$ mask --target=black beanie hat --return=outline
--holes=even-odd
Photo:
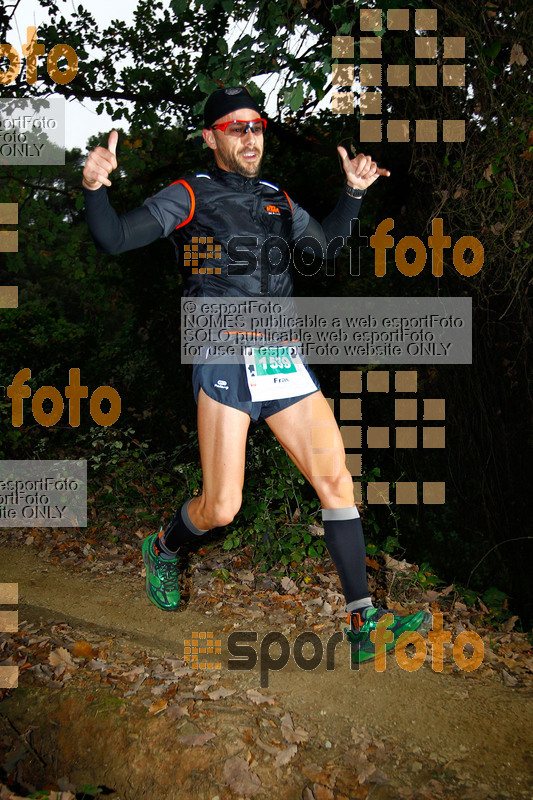
[[[217,120],[236,110],[247,108],[255,110],[261,116],[261,110],[256,102],[244,86],[215,90],[208,98],[205,104],[204,111],[204,127],[209,128]]]

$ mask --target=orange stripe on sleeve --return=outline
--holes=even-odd
[[[183,184],[187,190],[190,196],[191,203],[191,207],[190,212],[187,218],[181,223],[174,228],[177,229],[188,224],[191,220],[194,214],[195,208],[195,198],[194,193],[192,189],[188,183],[185,180],[181,179],[172,183],[171,185],[179,184]]]

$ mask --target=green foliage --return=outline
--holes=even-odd
[[[134,529],[142,524],[159,525],[165,514],[173,514],[176,508],[192,495],[198,494],[201,487],[201,470],[197,460],[197,440],[196,433],[189,435],[184,443],[169,453],[156,450],[150,441],[141,441],[131,428],[103,428],[94,426],[78,440],[79,448],[77,452],[80,458],[86,458],[87,462],[91,496],[89,500],[89,509],[95,512],[97,519],[116,520],[125,520],[128,527]],[[43,456],[50,457],[49,442],[44,442]],[[109,535],[103,527],[103,535]]]
[[[102,788],[93,786],[89,784],[85,784],[81,787],[82,795],[81,800],[84,800],[85,797],[94,797],[102,792]]]
[[[218,569],[213,571],[213,577],[217,577],[221,579],[225,582],[229,581],[231,577],[229,570],[222,568],[223,569]]]
[[[22,457],[25,450],[25,443],[22,431],[18,428],[14,428],[11,423],[11,400],[0,398],[0,459],[9,459],[17,457]]]
[[[96,473],[103,468],[115,474],[119,464],[124,461],[125,454],[124,449],[126,444],[128,464],[129,468],[132,461],[135,463],[145,456],[148,446],[147,442],[140,443],[133,438],[134,432],[132,428],[121,431],[115,428],[92,427],[84,440],[87,446],[87,458],[88,466]]]
[[[459,585],[456,585],[456,592],[463,598],[465,602],[468,606],[473,607],[476,602],[478,598],[478,594],[474,591],[470,589],[465,588]]]
[[[499,621],[503,620],[509,617],[509,598],[507,594],[494,586],[492,586],[482,594],[482,599],[489,610],[490,614],[494,616]]]
[[[422,589],[428,589],[442,583],[442,582],[427,562],[423,562],[416,572],[412,573],[412,580]]]
[[[88,784],[84,784],[76,794],[77,800],[86,800],[102,793],[102,788]],[[48,800],[51,796],[51,792],[47,790],[40,790],[27,796],[31,800]],[[57,792],[54,792],[54,796],[56,796]]]
[[[400,550],[400,543],[397,536],[388,536],[382,546],[382,550],[386,553],[390,555],[396,551]]]

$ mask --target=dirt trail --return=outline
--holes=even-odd
[[[89,714],[96,694],[94,681],[84,680],[81,669],[65,687],[33,686],[22,669],[18,687],[0,706],[0,712],[17,726],[38,725],[42,754],[60,746],[63,753],[54,755],[56,769],[74,781],[103,783],[115,789],[122,800],[192,798],[272,797],[329,799],[340,798],[527,798],[533,797],[533,697],[526,690],[505,686],[498,679],[473,673],[436,674],[427,662],[417,672],[405,672],[389,657],[386,672],[379,673],[368,663],[358,671],[350,670],[347,645],[342,641],[336,648],[335,671],[326,671],[324,663],[311,672],[299,669],[292,656],[283,671],[270,672],[268,688],[261,688],[259,668],[244,672],[227,670],[228,620],[202,614],[186,606],[176,614],[161,613],[147,601],[140,572],[104,575],[73,571],[40,557],[33,548],[1,547],[0,552],[0,582],[19,583],[19,620],[44,625],[67,623],[79,638],[108,640],[109,657],[125,652],[158,660],[183,658],[183,644],[193,631],[212,631],[222,642],[220,684],[237,693],[212,703],[202,692],[182,693],[184,703],[203,697],[194,714],[172,719],[168,711],[146,718],[146,700],[143,707],[120,700],[120,711]],[[305,743],[287,734],[282,745],[294,748],[285,765],[265,733],[265,726],[275,733],[285,713],[310,735]],[[262,786],[231,781],[227,758],[245,759]],[[186,732],[217,731],[214,742],[185,750],[176,747],[176,725],[181,737]],[[258,631],[257,653],[263,635],[269,630],[264,620],[239,620],[232,629]],[[247,700],[246,690],[259,690],[275,702],[259,706]],[[152,768],[151,760],[166,764],[165,779]],[[197,671],[192,685],[210,678],[209,670]],[[111,692],[110,686],[98,685],[97,692]]]

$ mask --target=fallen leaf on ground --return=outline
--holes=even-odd
[[[422,595],[423,599],[428,601],[429,602],[433,602],[437,600],[441,595],[440,593],[433,590],[426,590]]]
[[[280,751],[279,747],[274,745],[268,744],[262,741],[258,735],[253,740],[258,746],[266,752],[273,755],[278,755]]]
[[[224,780],[231,790],[237,794],[247,796],[251,796],[257,792],[261,787],[261,782],[258,776],[252,772],[246,760],[237,756],[234,756],[226,761],[223,772]]]
[[[49,663],[54,667],[64,664],[67,669],[73,670],[77,669],[78,665],[73,662],[69,651],[62,647],[60,647],[55,650],[51,651],[48,657]]]
[[[273,705],[276,699],[272,696],[264,696],[258,691],[254,689],[250,689],[246,691],[246,696],[249,700],[255,704],[259,705],[264,704]]]
[[[187,706],[181,705],[173,705],[168,708],[167,717],[170,717],[172,719],[179,719],[185,716],[189,716],[189,712]]]
[[[331,776],[331,770],[322,767],[314,763],[313,764],[309,764],[302,767],[302,774],[308,779],[316,783],[326,784],[330,782]]]
[[[201,682],[194,687],[194,692],[206,691],[208,689],[217,682],[218,678],[216,679],[208,679]]]
[[[333,800],[334,796],[333,791],[327,787],[319,784],[314,783],[313,789],[315,800]]]
[[[409,571],[413,569],[413,565],[409,563],[405,560],[400,561],[396,559],[385,553],[384,556],[385,564],[386,568],[391,570],[394,572],[404,572]]]
[[[217,735],[211,731],[206,733],[196,734],[185,736],[179,738],[180,743],[187,747],[203,746],[209,741]]]
[[[147,674],[143,672],[138,679],[133,685],[131,689],[124,693],[124,698],[134,694],[138,691],[140,687],[147,678]]]
[[[218,700],[222,698],[228,697],[234,694],[236,690],[228,689],[230,688],[221,687],[218,689],[208,693],[208,697],[212,700]]]
[[[297,744],[290,744],[288,747],[278,753],[275,759],[275,766],[278,767],[284,766],[296,755],[297,751]]]
[[[293,720],[288,712],[281,720],[281,731],[282,735],[288,743],[292,743],[296,744],[304,742],[309,739],[309,733],[300,727],[294,729]]]
[[[142,674],[144,673],[144,667],[136,667],[121,674],[121,678],[125,678],[129,681],[132,682],[136,679]]]
[[[295,594],[298,590],[298,589],[294,581],[290,577],[285,576],[281,581],[281,585],[284,591],[288,594]]]
[[[350,765],[356,770],[358,783],[361,785],[369,779],[377,769],[373,764],[369,762],[365,753],[361,751],[357,753],[349,753],[349,759]]]
[[[316,632],[321,630],[325,628],[328,624],[331,624],[328,622],[324,622],[320,623],[316,623],[312,625],[312,629]]]
[[[504,685],[509,686],[511,687],[516,685],[518,683],[518,679],[509,673],[505,670],[502,670],[502,678]]]
[[[351,729],[351,736],[354,743],[359,746],[363,749],[368,749],[370,742],[370,738],[368,732],[365,728],[357,729],[353,726]]]
[[[168,703],[165,699],[161,698],[150,705],[147,713],[150,717],[162,711],[168,707]]]
[[[95,652],[90,643],[84,640],[76,641],[73,648],[72,655],[75,657],[90,658],[94,658]]]
[[[518,616],[513,616],[503,624],[503,628],[506,632],[510,632],[514,627],[516,622],[519,618]]]
[[[87,664],[91,670],[107,670],[108,666],[107,662],[101,659],[93,659]]]

